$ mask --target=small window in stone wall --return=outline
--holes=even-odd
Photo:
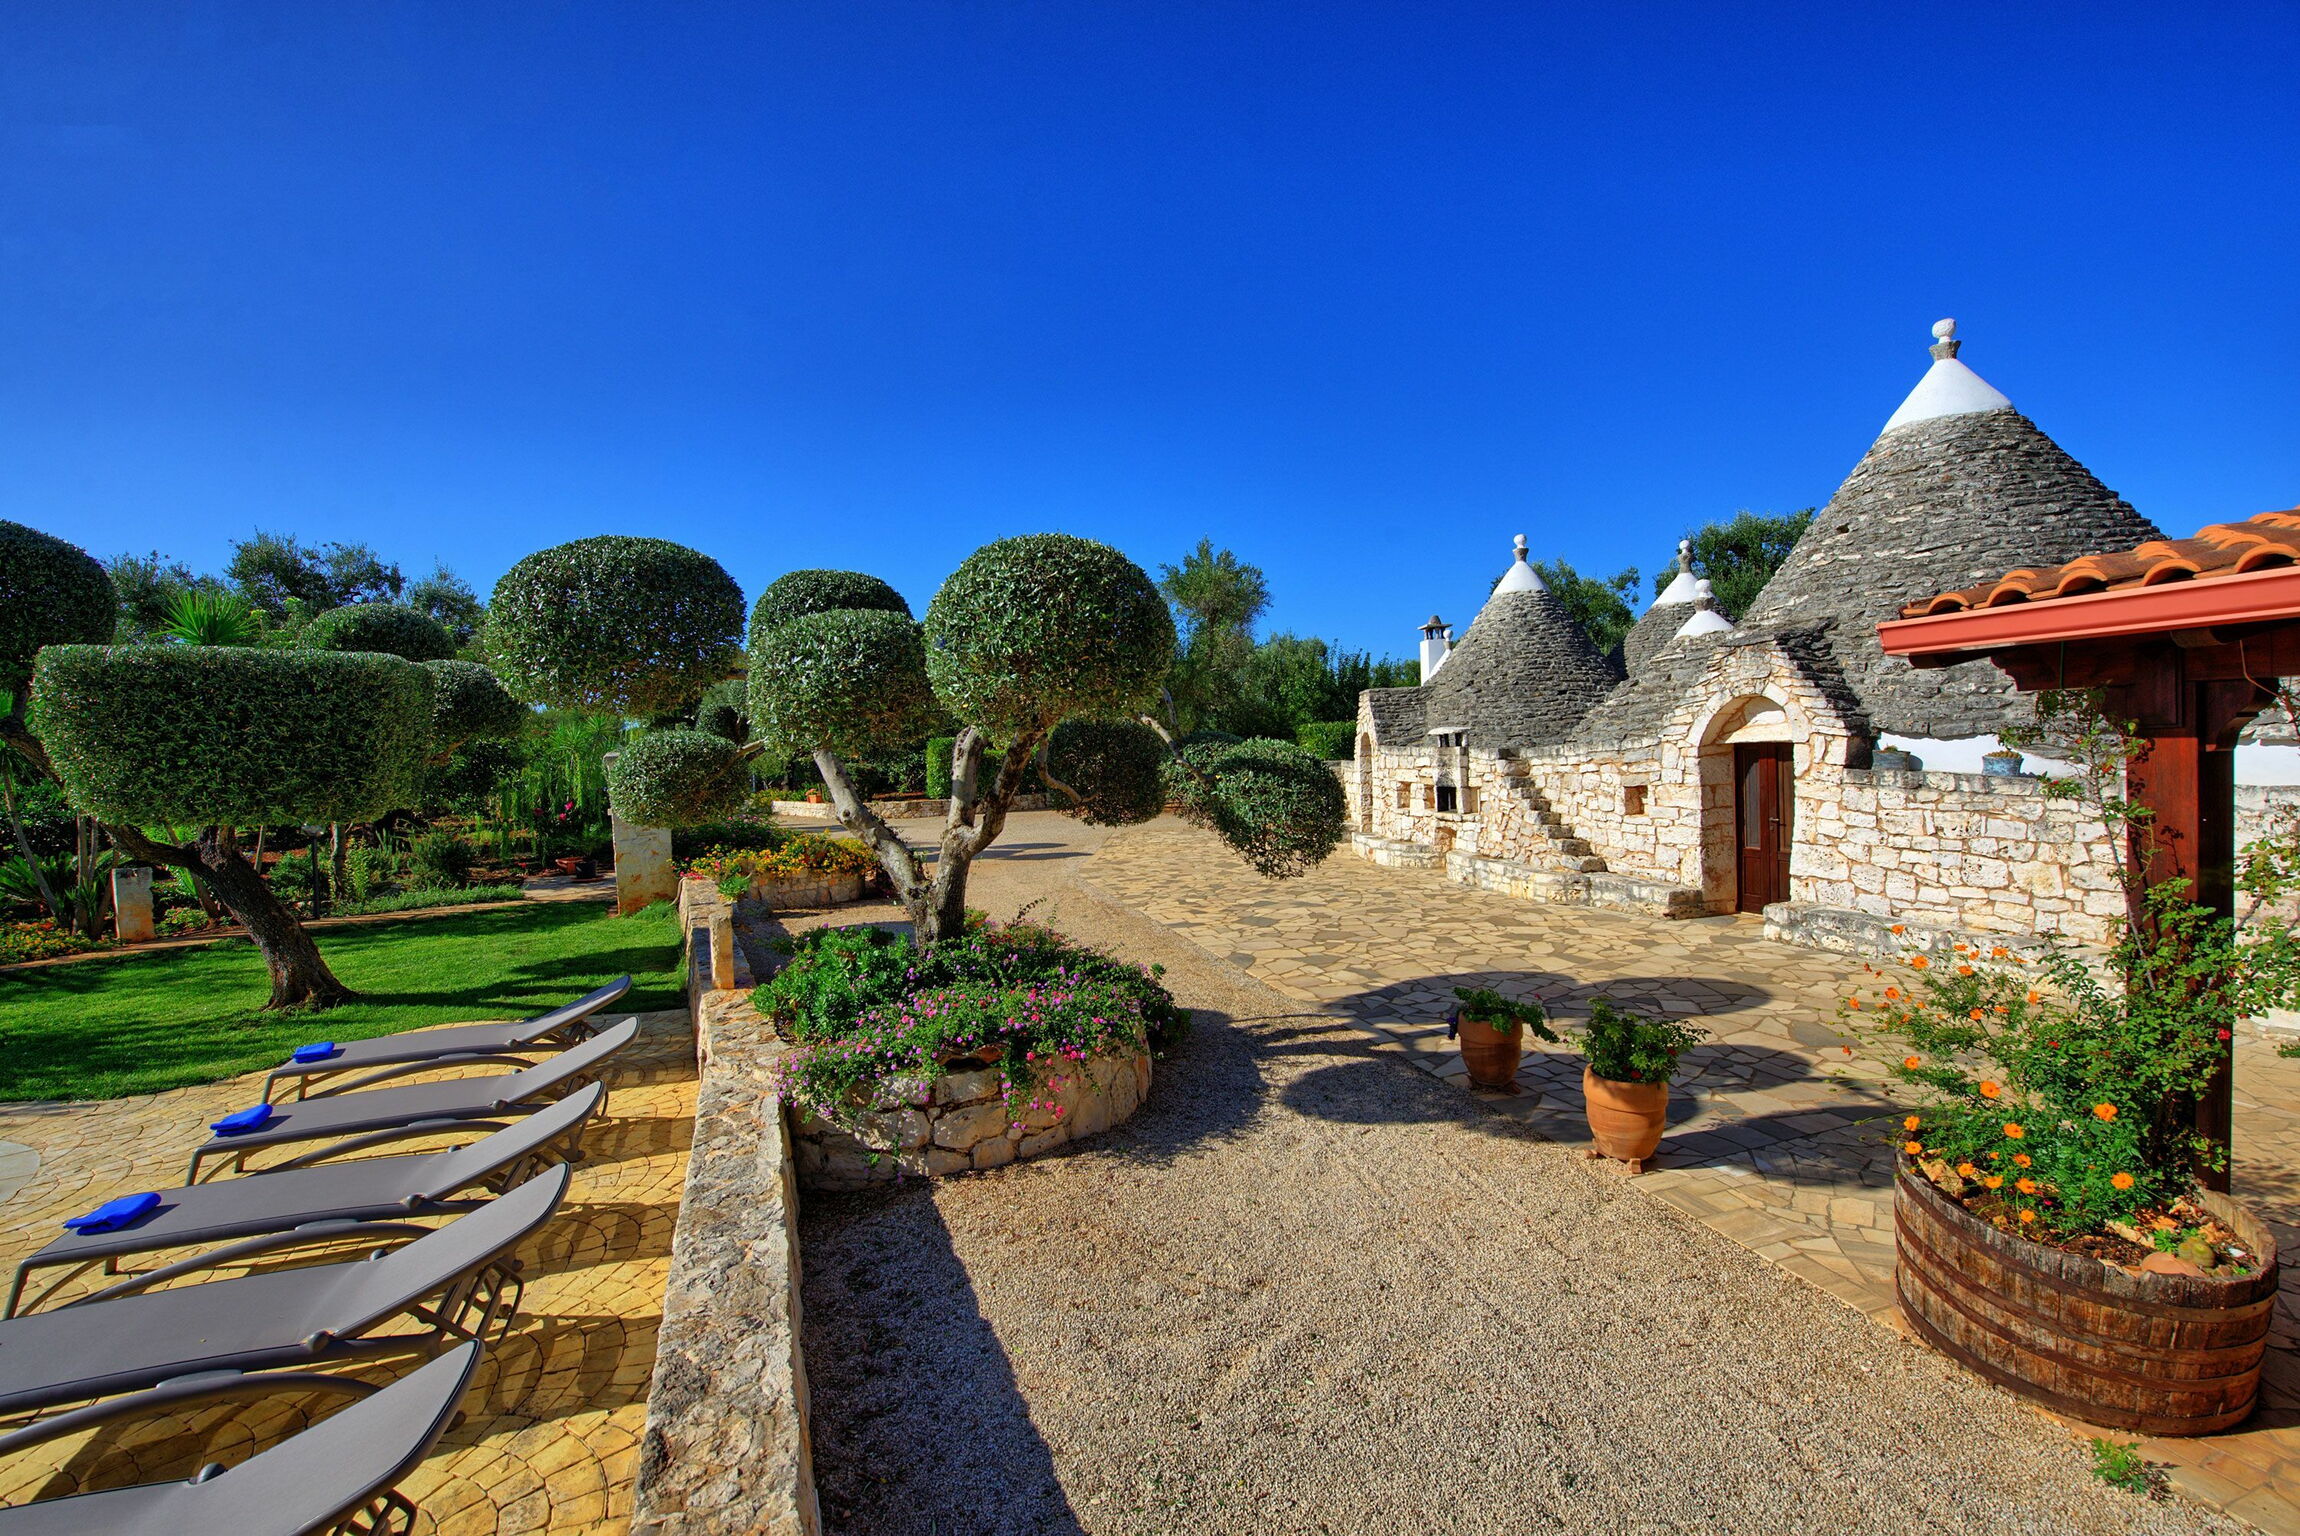
[[[1624,815],[1644,816],[1647,811],[1647,787],[1643,785],[1629,785],[1624,787]]]
[[[1458,810],[1458,792],[1454,785],[1440,783],[1436,789],[1436,809],[1441,813],[1452,814]]]
[[[1465,786],[1462,791],[1462,809],[1465,814],[1476,815],[1479,810],[1479,789],[1475,786]]]
[[[1411,810],[1411,787],[1407,782],[1401,781],[1396,785],[1396,808],[1402,810]]]

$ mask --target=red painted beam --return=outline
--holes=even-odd
[[[2300,618],[2300,565],[2226,576],[2209,577],[1885,622],[1877,627],[1884,651],[1894,656],[1935,655],[2065,641],[2164,633]]]

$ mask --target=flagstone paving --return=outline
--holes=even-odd
[[[551,1224],[520,1252],[527,1287],[519,1321],[483,1363],[459,1424],[401,1487],[424,1511],[417,1530],[431,1536],[625,1531],[672,1240],[689,1147],[696,1090],[692,1037],[684,1010],[642,1015],[642,1031],[610,1077],[606,1117],[591,1128],[567,1200]],[[37,1158],[21,1188],[0,1199],[0,1273],[53,1237],[62,1220],[119,1193],[179,1184],[187,1150],[208,1120],[261,1098],[261,1072],[215,1084],[93,1103],[0,1105],[0,1136]],[[234,1463],[340,1405],[337,1397],[230,1404],[72,1436],[0,1462],[0,1504],[188,1475],[207,1462]],[[379,1381],[403,1374],[409,1362],[396,1359],[365,1366],[356,1373]],[[387,1150],[422,1150],[445,1142],[408,1142]]]
[[[1862,961],[1767,941],[1754,917],[1670,921],[1596,909],[1534,903],[1463,887],[1430,872],[1381,868],[1341,853],[1298,881],[1267,883],[1215,847],[1208,835],[1166,818],[1108,836],[1079,877],[1177,931],[1278,993],[1359,1023],[1426,1070],[1559,1143],[1587,1145],[1578,1054],[1530,1041],[1514,1095],[1473,1089],[1443,1021],[1457,987],[1489,987],[1578,1025],[1595,996],[1698,1023],[1712,1038],[1689,1054],[1672,1092],[1667,1135],[1640,1188],[1885,1325],[1900,1327],[1893,1291],[1892,1153],[1882,1117],[1898,1112],[1881,1064],[1833,1025],[1841,1000],[1863,975]],[[2201,1440],[2148,1440],[2144,1449],[2184,1491],[2275,1532],[2300,1534],[2300,1062],[2280,1059],[2266,1040],[2245,1039],[2239,1051],[2235,1190],[2272,1224],[2288,1257],[2260,1409],[2241,1431]]]

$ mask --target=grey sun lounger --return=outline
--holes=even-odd
[[[458,1148],[423,1154],[365,1159],[187,1186],[159,1192],[160,1202],[149,1214],[113,1231],[67,1232],[17,1264],[0,1319],[17,1316],[32,1272],[69,1266],[46,1287],[43,1297],[94,1264],[113,1274],[123,1256],[219,1243],[230,1245],[168,1265],[169,1277],[313,1242],[341,1240],[347,1229],[372,1221],[473,1210],[486,1201],[451,1197],[480,1187],[498,1193],[516,1186],[554,1162],[575,1160],[582,1129],[605,1095],[605,1085],[594,1083],[504,1128]]]
[[[589,1016],[627,995],[633,979],[625,974],[557,1009],[523,1021],[473,1024],[404,1032],[341,1044],[331,1056],[309,1062],[288,1061],[268,1074],[262,1100],[268,1103],[281,1083],[294,1082],[297,1097],[355,1091],[400,1076],[473,1061],[525,1065],[519,1054],[576,1043],[590,1034]],[[359,1074],[346,1082],[329,1081],[344,1074]]]
[[[491,1129],[538,1110],[556,1098],[598,1079],[603,1063],[635,1038],[638,1019],[631,1018],[518,1072],[407,1085],[280,1102],[267,1122],[251,1132],[213,1135],[192,1152],[185,1184],[197,1183],[205,1160],[225,1157],[244,1170],[247,1153],[294,1143],[349,1138],[342,1143],[290,1158],[273,1169],[296,1167],[347,1151],[453,1127],[458,1122],[474,1122]]]
[[[418,1510],[392,1486],[413,1471],[449,1427],[474,1374],[483,1346],[468,1341],[276,1446],[227,1470],[211,1464],[187,1481],[117,1488],[0,1509],[0,1536],[311,1536],[334,1531],[367,1532],[411,1529]],[[292,1378],[249,1377],[244,1384],[291,1391],[300,1383]],[[232,1393],[184,1391],[173,1402]]]
[[[120,1394],[143,1394],[53,1415],[0,1438],[0,1455],[133,1412],[151,1403],[148,1390],[204,1373],[307,1369],[318,1364],[414,1347],[436,1350],[462,1340],[497,1336],[515,1314],[523,1288],[511,1250],[550,1220],[564,1196],[573,1171],[563,1164],[437,1229],[371,1223],[368,1232],[415,1239],[371,1258],[266,1272],[159,1291],[142,1290],[151,1277],[137,1277],[56,1310],[0,1321],[0,1416],[16,1417]],[[362,1396],[374,1388],[344,1377],[298,1376],[299,1387],[323,1384]],[[428,1332],[375,1335],[375,1330],[403,1316],[428,1325]]]

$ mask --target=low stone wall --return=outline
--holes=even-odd
[[[676,1230],[634,1493],[633,1536],[819,1536],[821,1522],[812,1473],[805,1370],[800,1338],[800,1266],[794,1162],[783,1106],[769,1086],[772,1066],[785,1049],[749,1006],[751,975],[733,938],[731,905],[708,881],[681,880],[680,903],[688,944],[688,991],[702,1068],[694,1141]]]
[[[863,874],[797,876],[753,882],[746,898],[772,910],[821,907],[848,903],[861,899],[868,877]]]
[[[1441,851],[1421,844],[1358,833],[1352,836],[1353,850],[1368,861],[1386,867],[1436,870],[1457,883],[1526,899],[1562,904],[1594,906],[1674,919],[1705,916],[1706,906],[1700,888],[1676,885],[1660,880],[1605,871],[1568,871],[1543,868],[1513,860],[1465,852],[1458,847]]]
[[[848,1190],[909,1176],[934,1176],[995,1167],[1037,1156],[1128,1119],[1148,1095],[1152,1072],[1149,1056],[1130,1052],[1093,1057],[1058,1069],[1032,1103],[1011,1111],[1001,1088],[1001,1070],[993,1065],[918,1080],[871,1112],[853,1134],[806,1114],[797,1115],[793,1135],[799,1183],[809,1189]]]

